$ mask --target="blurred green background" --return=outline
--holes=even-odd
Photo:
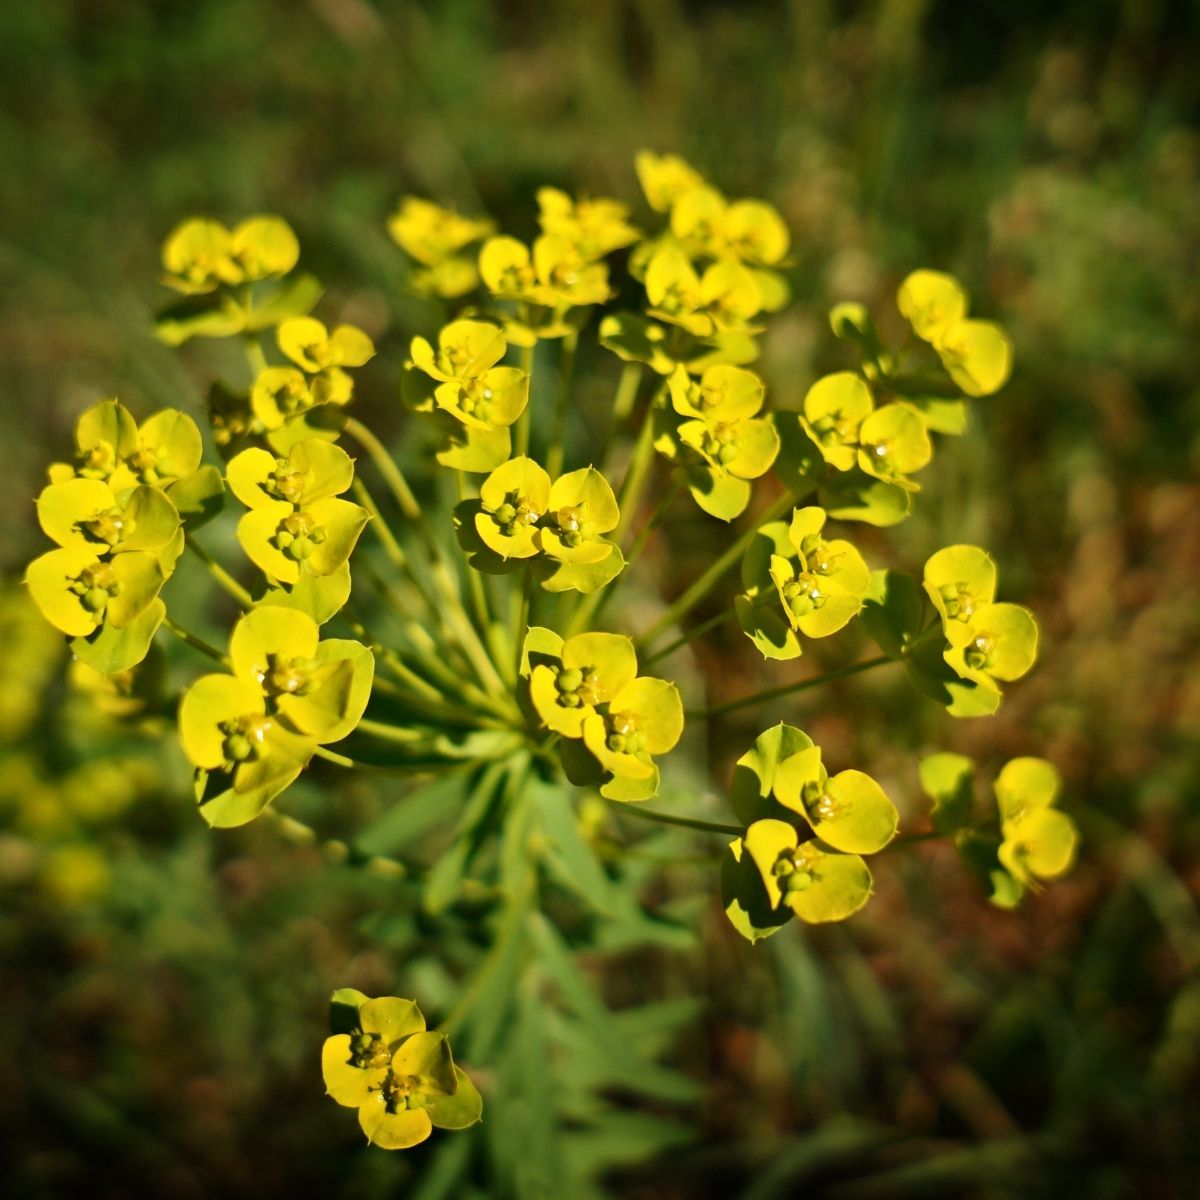
[[[1006,597],[1030,603],[1044,626],[1043,660],[992,721],[956,723],[887,680],[840,684],[831,699],[732,719],[708,747],[717,780],[769,717],[785,716],[860,759],[916,810],[915,756],[934,747],[968,751],[992,770],[1013,753],[1043,754],[1058,763],[1084,843],[1076,871],[1011,915],[990,909],[950,850],[931,846],[887,856],[871,908],[844,928],[784,934],[756,950],[739,943],[712,899],[694,910],[697,943],[635,964],[647,994],[704,1001],[668,1056],[699,1084],[698,1099],[671,1116],[688,1134],[646,1138],[633,1108],[625,1135],[592,1150],[608,1195],[652,1197],[1188,1196],[1200,1177],[1200,484],[1200,290],[1200,8],[1188,3],[882,0],[857,4],[587,0],[405,4],[356,0],[45,1],[0,6],[0,566],[14,579],[40,543],[30,501],[86,403],[116,393],[138,414],[171,404],[197,412],[220,355],[204,345],[173,353],[152,338],[160,240],[183,215],[278,211],[298,229],[307,265],[329,285],[322,312],[363,324],[387,349],[364,374],[362,410],[403,445],[395,381],[408,337],[432,321],[402,290],[403,266],[383,221],[405,191],[491,213],[518,236],[533,229],[535,187],[544,183],[637,199],[631,157],[641,147],[682,152],[728,193],[772,199],[793,229],[797,304],[772,324],[763,365],[776,405],[794,405],[833,352],[824,314],[834,299],[885,305],[906,271],[923,264],[959,273],[980,311],[1013,331],[1018,369],[1004,394],[978,404],[968,437],[943,444],[912,522],[865,543],[869,559],[914,568],[939,544],[979,540],[999,559]],[[348,981],[377,992],[446,986],[428,975],[429,937],[395,882],[334,864],[274,826],[213,835],[195,818],[169,741],[116,733],[63,688],[59,640],[6,597],[0,717],[0,1184],[8,1196],[125,1196],[438,1195],[428,1156],[368,1152],[349,1116],[324,1099],[316,1060],[329,988]],[[723,536],[711,521],[678,517],[664,580],[692,574]],[[695,665],[739,686],[754,666],[734,632],[700,651]],[[387,802],[356,782],[336,800],[347,820]],[[682,890],[712,888],[712,864],[679,876]],[[510,1192],[477,1168],[478,1196]],[[522,1194],[560,1196],[551,1173]]]

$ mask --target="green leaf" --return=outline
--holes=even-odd
[[[867,475],[856,469],[839,475],[820,488],[818,495],[821,507],[825,508],[830,517],[862,522],[880,527],[889,527],[906,519],[911,509],[911,494],[901,487]]]
[[[727,916],[738,933],[751,942],[756,942],[771,935],[793,918],[789,908],[773,908],[757,867],[745,852],[741,839],[734,839],[722,860],[721,877],[721,895]]]
[[[279,776],[266,785],[243,792],[236,791],[230,782],[229,776],[201,771],[197,772],[196,796],[201,817],[213,828],[228,828],[240,826],[254,819],[299,776],[302,766],[293,771]]]
[[[224,508],[225,486],[219,470],[211,465],[202,465],[197,470],[173,483],[166,490],[167,495],[177,509],[186,529],[192,532],[214,518]]]
[[[735,597],[735,611],[741,628],[766,660],[786,661],[799,657],[802,653],[802,647],[796,633],[782,613],[777,594],[773,590],[759,598],[752,599],[748,596]]]
[[[349,597],[351,589],[350,563],[345,562],[329,575],[317,576],[304,571],[295,585],[269,588],[257,603],[262,606],[279,606],[296,609],[307,614],[319,625],[327,622],[342,609]]]
[[[759,735],[752,748],[740,758],[735,766],[730,791],[730,802],[740,822],[748,826],[764,818],[788,820],[791,815],[773,796],[777,770],[780,764],[814,745],[806,733],[785,723],[780,723]]]
[[[871,573],[871,583],[865,597],[861,617],[867,632],[885,654],[894,659],[902,659],[909,645],[919,636],[922,611],[922,593],[917,581],[909,575],[889,570],[876,570]]]
[[[686,481],[689,491],[699,507],[708,514],[726,522],[731,521],[745,511],[751,496],[751,486],[747,481],[723,472],[718,472],[706,464],[694,464],[686,469]]]
[[[935,830],[940,834],[946,835],[955,833],[969,823],[973,799],[974,762],[965,756],[947,752],[927,756],[919,763],[919,773],[922,789],[933,801],[931,817]]]
[[[263,302],[255,304],[247,313],[245,319],[245,328],[250,331],[257,331],[276,326],[288,318],[309,314],[325,290],[319,280],[311,274],[302,274],[284,283]]]
[[[593,846],[584,838],[571,794],[564,788],[546,783],[538,782],[528,786],[533,796],[546,846],[544,853],[547,866],[560,884],[574,892],[597,912],[610,914],[614,911],[613,884],[597,857]]]
[[[190,297],[172,304],[160,311],[154,322],[155,333],[167,346],[178,347],[195,336],[222,337],[235,335],[245,329],[246,313],[230,299],[223,299],[214,294]]]
[[[998,708],[1002,698],[999,692],[961,678],[944,660],[942,652],[946,644],[943,640],[932,639],[914,646],[906,666],[906,678],[916,690],[943,705],[951,716],[962,718],[992,715]]]
[[[155,634],[166,615],[166,606],[156,597],[132,623],[122,629],[118,629],[106,623],[89,636],[73,638],[68,645],[76,657],[101,674],[114,674],[128,670],[142,661],[148,653]]]
[[[929,431],[951,436],[959,436],[966,432],[968,421],[968,413],[966,403],[960,399],[949,399],[927,396],[907,397],[906,402],[919,413]]]
[[[770,414],[780,440],[780,449],[774,464],[774,472],[782,484],[798,498],[811,493],[825,472],[825,464],[819,449],[809,437],[801,425],[801,415],[793,411],[777,411]]]
[[[458,812],[466,802],[475,776],[459,773],[445,776],[421,787],[396,801],[380,816],[360,831],[353,839],[353,848],[364,857],[393,855],[433,828]]]
[[[335,990],[332,994],[330,1004],[330,1029],[332,1034],[347,1034],[359,1028],[359,1007],[371,998],[354,988],[345,987]]]

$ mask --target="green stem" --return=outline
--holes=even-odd
[[[762,525],[776,519],[794,505],[794,497],[789,493],[784,493],[759,517],[757,521],[729,546],[727,550],[712,563],[706,571],[675,600],[651,627],[635,640],[635,646],[641,647],[650,643],[666,629],[674,624],[704,598],[715,584],[730,570],[738,564]]]
[[[403,743],[409,743],[427,740],[429,736],[427,732],[404,728],[362,717],[355,728],[359,731],[381,740]]]
[[[514,626],[514,644],[515,648],[512,672],[514,682],[519,679],[519,675],[523,649],[528,631],[533,584],[533,570],[527,566],[522,570],[523,578],[521,594]]]
[[[184,628],[169,616],[165,616],[163,620],[164,626],[179,639],[191,647],[217,662],[226,665],[228,661],[225,655],[204,640]]]
[[[522,347],[521,358],[521,368],[529,378],[529,389],[527,405],[516,422],[513,457],[527,456],[529,450],[533,400],[532,383],[535,350],[536,346]]]
[[[565,455],[565,438],[567,414],[573,381],[578,339],[578,333],[572,333],[563,338],[563,352],[560,368],[560,375],[552,421],[550,437],[546,460],[546,470],[553,480],[561,472]]]
[[[648,666],[668,656],[676,650],[698,638],[712,629],[731,619],[735,614],[735,610],[729,609],[721,612],[703,622],[691,630],[681,635],[662,648],[648,655],[641,660],[643,666]]]
[[[624,801],[611,800],[607,801],[626,815],[661,824],[685,827],[704,832],[741,836],[745,831],[744,827],[722,823],[705,821],[693,818],[678,816],[644,808],[639,804],[633,804]]]
[[[246,334],[243,341],[247,358],[253,377],[256,378],[263,371],[267,369],[268,365],[257,334]]]
[[[818,676],[758,693],[706,709],[688,712],[688,716],[694,718],[709,718],[770,701],[781,697],[812,689],[826,683],[857,674],[894,661],[885,654],[876,658],[852,664]]]
[[[614,399],[612,414],[614,426],[618,426],[626,420],[632,412],[644,370],[643,363],[631,362],[624,365]]]
[[[352,490],[359,503],[371,516],[371,526],[375,534],[379,539],[386,555],[396,568],[409,572],[407,556],[384,519],[380,510],[362,479],[356,477],[352,484]]]
[[[682,488],[682,483],[674,481],[638,534],[626,557],[626,570],[636,561],[644,549],[654,531],[665,517],[668,510]]]
[[[423,525],[423,517],[418,503],[401,470],[383,443],[363,424],[354,417],[347,417],[344,422],[343,429],[365,449],[387,484],[405,516],[415,523]]]
[[[618,505],[620,512],[619,524],[613,534],[613,539],[620,542],[635,514],[645,480],[653,460],[654,451],[653,442],[653,411],[658,398],[667,385],[663,384],[647,412],[618,494]]]
[[[222,588],[245,608],[253,607],[254,601],[249,591],[234,579],[194,538],[191,534],[185,534],[185,545],[202,561],[210,573]]]

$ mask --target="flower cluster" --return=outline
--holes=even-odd
[[[1001,908],[1015,908],[1026,891],[1039,889],[1043,881],[1058,879],[1070,869],[1077,848],[1078,834],[1073,820],[1055,806],[1061,789],[1061,777],[1052,763],[1037,757],[1020,757],[1007,762],[994,781],[995,816],[976,819],[973,784],[975,764],[960,754],[942,753],[925,757],[920,764],[921,787],[933,802],[931,817],[935,831],[954,838],[959,852],[984,885],[992,902]]]
[[[470,780],[446,854],[414,878],[431,919],[462,894],[533,904],[543,868],[590,899],[615,887],[579,828],[587,808],[608,802],[644,818],[732,836],[721,873],[726,912],[744,937],[760,940],[794,917],[809,923],[845,920],[868,902],[873,884],[867,860],[897,839],[898,809],[874,778],[852,767],[830,774],[822,749],[791,724],[768,728],[735,766],[730,794],[736,826],[632,807],[659,794],[664,759],[683,739],[685,704],[673,679],[638,673],[733,616],[765,660],[786,660],[858,623],[883,654],[749,695],[730,696],[724,678],[687,716],[704,721],[865,670],[900,663],[910,684],[956,717],[986,716],[1036,660],[1037,626],[1026,608],[996,600],[996,565],[980,547],[952,545],[930,556],[921,578],[867,564],[851,525],[892,526],[909,516],[938,437],[963,432],[971,403],[1000,389],[1011,369],[1011,348],[1000,326],[969,316],[965,290],[951,276],[922,269],[901,282],[886,329],[911,328],[909,340],[888,346],[863,304],[837,304],[829,317],[842,357],[824,377],[768,388],[756,366],[767,321],[790,302],[788,225],[769,202],[725,196],[680,157],[642,152],[634,164],[650,211],[644,224],[621,199],[538,190],[538,235],[526,245],[491,222],[405,196],[387,228],[409,260],[408,286],[432,303],[427,327],[403,330],[402,411],[381,391],[372,407],[407,419],[400,457],[348,407],[378,381],[375,338],[333,311],[314,317],[322,285],[298,270],[299,242],[283,219],[258,215],[229,228],[207,217],[183,222],[162,248],[166,283],[180,295],[155,323],[163,341],[229,337],[245,359],[237,375],[211,382],[206,415],[224,470],[203,463],[203,435],[190,415],[169,409],[139,423],[117,400],[101,401],[79,419],[73,460],[53,465],[36,512],[55,547],[28,566],[28,591],[87,671],[98,703],[136,711],[137,676],[160,627],[220,667],[183,690],[176,718],[202,818],[215,827],[252,821],[312,764]],[[400,1148],[479,1119],[480,1097],[411,1001],[337,993],[350,1022],[325,1045],[325,1084],[378,1146]],[[960,792],[923,770],[936,828],[982,865],[994,897],[1012,898],[1065,871],[1075,850],[1074,826],[1053,806],[1058,780],[1041,760],[1017,759],[998,778],[999,829],[972,820]],[[632,598],[626,581],[683,494],[730,534],[695,579],[657,573],[665,596]],[[227,651],[186,629],[166,585],[187,552],[225,594]],[[242,555],[229,567],[194,536],[231,496],[245,509],[213,530],[234,530]],[[741,564],[741,585],[704,624],[683,626]],[[619,376],[606,411],[586,401],[606,371]]]
[[[355,640],[321,639],[318,624],[301,610],[260,604],[240,619],[231,634],[228,656],[229,672],[202,676],[184,692],[179,708],[179,728],[184,751],[197,770],[196,792],[202,816],[212,826],[240,825],[255,817],[300,774],[319,746],[341,740],[353,730],[365,710],[373,682],[374,660],[370,650]]]
[[[730,844],[722,878],[727,915],[737,930],[752,941],[772,934],[795,915],[808,924],[843,920],[864,907],[872,892],[872,875],[863,857],[883,850],[896,834],[900,814],[877,782],[862,771],[844,770],[831,777],[823,764],[821,751],[803,731],[783,723],[763,733],[737,763],[729,799],[747,829]]]
[[[348,987],[333,994],[333,1008],[351,1013],[348,1031],[335,1033],[326,1040],[322,1051],[322,1067],[327,1094],[342,1106],[357,1109],[360,1127],[370,1143],[384,1149],[406,1149],[425,1141],[434,1129],[462,1130],[482,1120],[482,1098],[467,1074],[454,1062],[447,1036],[427,1029],[425,1020],[414,1001],[395,997],[370,998]]]

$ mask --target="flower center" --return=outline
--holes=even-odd
[[[110,563],[102,562],[85,567],[76,579],[68,584],[69,590],[80,598],[80,602],[87,611],[96,614],[101,613],[112,598],[119,594],[120,588],[115,572]]]
[[[293,469],[285,459],[277,459],[275,470],[269,475],[266,484],[266,490],[276,498],[297,504],[305,489],[309,472]]]
[[[272,540],[277,548],[289,558],[297,562],[305,562],[327,538],[327,530],[317,524],[311,513],[299,511],[289,515],[281,521]]]
[[[80,524],[83,531],[91,540],[103,543],[110,548],[116,546],[133,533],[136,523],[119,508],[113,508],[96,514]]]
[[[642,761],[649,762],[651,757],[647,748],[646,733],[642,730],[640,717],[635,713],[624,711],[615,713],[611,712],[605,716],[606,738],[607,748],[612,752],[632,755]]]
[[[507,493],[503,501],[491,514],[504,536],[513,537],[519,529],[536,525],[542,516],[519,492],[514,490]]]
[[[262,713],[253,713],[223,722],[219,727],[223,735],[222,751],[226,762],[231,765],[258,761],[266,757],[269,750],[268,735],[272,727],[272,719]]]
[[[556,686],[558,693],[558,702],[562,707],[575,708],[585,706],[594,706],[601,702],[601,694],[595,669],[591,667],[581,668],[560,668],[556,678]]]
[[[807,889],[820,879],[820,875],[815,869],[817,854],[808,848],[807,844],[803,844],[792,850],[783,852],[774,865],[773,872],[784,893],[799,892]]]
[[[964,657],[967,666],[974,670],[985,670],[990,666],[994,649],[993,639],[988,635],[980,634],[967,646]]]
[[[351,1064],[360,1069],[376,1069],[389,1066],[391,1058],[389,1048],[380,1034],[358,1030],[350,1034]]]

